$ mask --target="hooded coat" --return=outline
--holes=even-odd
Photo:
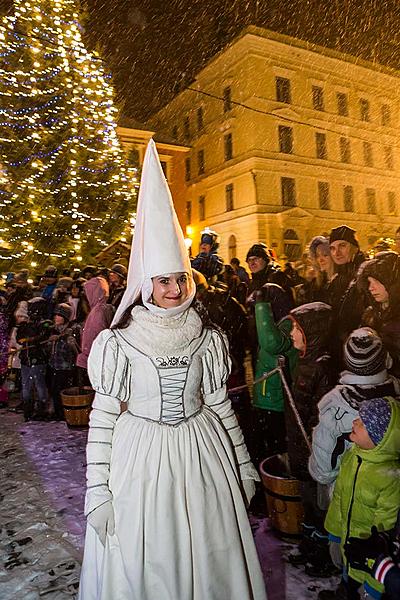
[[[296,365],[298,354],[293,347],[290,335],[292,324],[290,320],[284,319],[276,323],[274,317],[273,309],[270,302],[257,302],[255,306],[255,312],[259,349],[256,366],[255,377],[260,377],[264,373],[272,370],[278,366],[279,357],[284,356],[288,361],[289,374],[293,374]],[[276,374],[254,386],[253,405],[258,408],[279,412],[284,412],[284,393],[280,376]],[[282,289],[282,304],[287,296]],[[290,309],[288,305],[288,313]]]
[[[305,351],[299,355],[296,369],[293,374],[292,387],[293,398],[306,432],[310,438],[313,427],[318,423],[318,402],[334,385],[337,379],[336,374],[329,352],[329,345],[331,334],[332,311],[330,306],[319,301],[301,306],[292,310],[288,318],[296,322],[303,332],[305,343]],[[301,480],[310,480],[307,464],[309,456],[309,450],[298,425],[292,410],[288,407],[285,414],[288,439],[288,452],[292,474]]]
[[[398,396],[400,392],[400,385],[397,379],[388,375],[386,369],[380,372],[370,376],[362,376],[346,371],[342,372],[338,384],[322,398],[318,405],[319,413],[319,421],[313,431],[312,450],[308,465],[310,473],[315,480],[322,484],[330,484],[336,479],[344,452],[349,448],[350,444],[348,437],[352,429],[353,420],[357,418],[360,406],[363,401],[388,396]]]
[[[367,298],[369,306],[365,311],[362,318],[363,323],[375,329],[381,338],[386,349],[393,359],[393,365],[390,372],[400,378],[400,256],[396,252],[380,252],[373,260],[362,263],[357,278],[357,287]],[[384,306],[374,300],[368,290],[370,276],[382,283],[389,295],[388,306]]]
[[[364,450],[354,444],[346,453],[343,459],[335,486],[333,497],[326,516],[325,525],[331,540],[344,546],[349,537],[366,538],[370,536],[372,526],[376,526],[378,531],[387,531],[394,527],[400,503],[400,487],[397,473],[400,468],[400,405],[395,399],[389,398],[392,414],[388,428],[381,442],[370,450]],[[350,567],[344,557],[344,563],[349,576],[364,585],[365,591],[375,598],[379,598],[379,593],[383,593],[383,587],[370,574]]]
[[[84,290],[91,309],[83,328],[81,342],[81,352],[78,354],[76,364],[80,367],[87,369],[87,361],[93,342],[99,333],[110,326],[114,313],[114,309],[107,301],[109,293],[109,287],[107,281],[101,277],[95,277],[84,283]]]

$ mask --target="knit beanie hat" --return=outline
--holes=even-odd
[[[117,274],[121,279],[126,280],[128,274],[128,270],[126,266],[116,263],[118,264],[115,264],[111,267],[110,272]]]
[[[387,353],[383,346],[382,341],[378,335],[374,330],[367,327],[363,327],[353,331],[348,337],[344,346],[344,361],[347,369],[352,373],[363,376],[368,376],[376,374],[386,369]]]
[[[251,247],[247,253],[246,259],[246,263],[248,261],[250,257],[258,257],[264,259],[267,263],[270,261],[270,257],[268,253],[268,247],[263,243],[260,242],[255,244]]]
[[[69,322],[71,318],[72,314],[72,306],[67,303],[61,303],[56,306],[53,313],[54,315],[58,315],[63,317],[65,321],[65,322]]]
[[[381,442],[388,428],[391,418],[391,412],[392,412],[390,403],[384,398],[378,398],[376,399],[368,400],[361,403],[359,411],[359,416],[365,427],[373,443],[377,445]]]
[[[335,241],[342,240],[346,241],[355,246],[359,248],[359,243],[356,237],[356,231],[346,225],[342,225],[331,230],[329,238],[329,242],[330,244]]]
[[[328,254],[330,250],[329,247],[330,242],[329,242],[328,238],[327,238],[323,236],[317,236],[313,238],[312,239],[309,244],[309,253],[311,257],[311,258],[315,259],[316,257],[317,248],[322,245],[326,250]]]

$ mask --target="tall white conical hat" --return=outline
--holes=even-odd
[[[151,278],[160,275],[181,272],[191,273],[191,267],[187,249],[184,240],[184,236],[177,217],[168,185],[164,175],[154,141],[151,139],[148,144],[144,159],[138,201],[136,223],[128,270],[127,287],[113,320],[113,324],[117,323],[126,309],[142,295],[142,300],[147,307],[159,314],[177,314],[186,308],[194,298],[195,286],[190,286],[190,298],[179,307],[164,309],[149,305],[152,291]]]

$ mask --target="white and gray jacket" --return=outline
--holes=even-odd
[[[372,376],[364,376],[356,375],[348,371],[343,371],[340,376],[339,383],[318,402],[319,414],[319,424],[313,429],[312,442],[312,453],[309,459],[308,468],[313,479],[322,484],[329,484],[335,481],[338,474],[342,456],[351,444],[349,440],[349,435],[352,429],[352,422],[357,418],[360,405],[363,401],[388,396],[396,397],[400,395],[400,384],[396,377],[389,376],[386,369]]]

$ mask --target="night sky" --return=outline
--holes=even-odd
[[[188,83],[202,66],[247,25],[255,24],[365,58],[400,69],[400,0],[287,0],[85,0],[86,14],[85,23],[89,46],[100,52],[113,76],[119,105],[124,115],[142,121],[171,98],[183,86]],[[12,0],[0,0],[0,8],[5,13]]]

